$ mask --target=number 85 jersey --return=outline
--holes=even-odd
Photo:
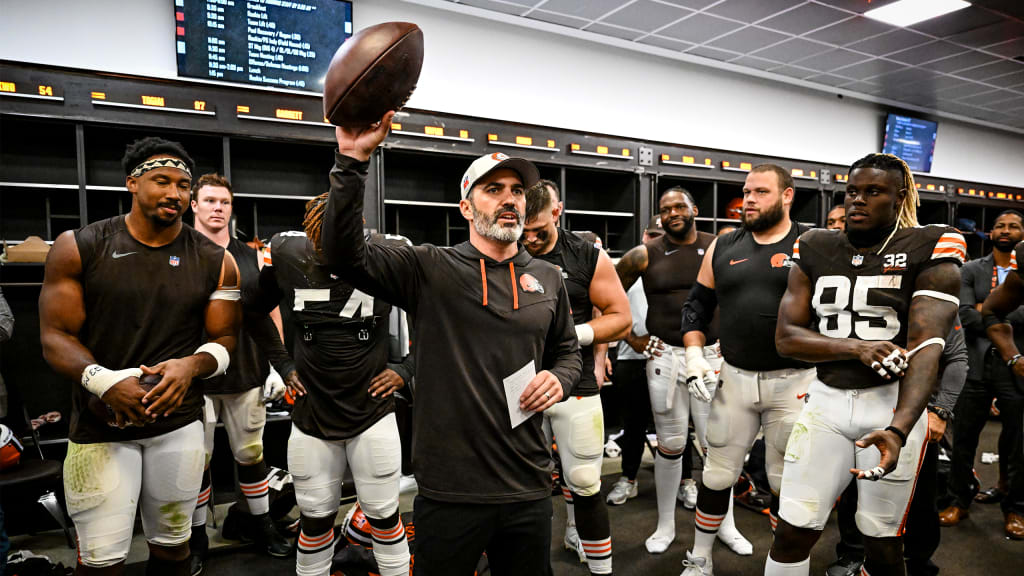
[[[811,325],[822,335],[834,338],[850,338],[867,341],[889,341],[906,350],[909,312],[918,276],[926,269],[937,264],[949,262],[962,265],[966,257],[966,242],[955,228],[943,225],[898,229],[879,255],[882,243],[860,251],[850,243],[845,233],[821,229],[809,230],[796,241],[792,258],[809,279],[812,292],[811,304],[816,316]],[[857,359],[816,363],[818,378],[824,383],[834,388],[861,389],[890,383]]]

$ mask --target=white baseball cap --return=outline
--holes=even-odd
[[[472,163],[463,176],[460,184],[461,198],[465,199],[470,191],[478,180],[493,170],[500,168],[508,168],[517,171],[525,188],[533,186],[540,178],[539,171],[533,163],[526,159],[510,157],[503,153],[497,152],[479,157]]]

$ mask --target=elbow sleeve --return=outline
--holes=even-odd
[[[716,292],[712,289],[706,287],[698,282],[694,284],[683,307],[681,329],[682,334],[693,331],[707,332],[707,328],[711,323],[717,304]]]

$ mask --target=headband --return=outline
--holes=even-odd
[[[136,178],[144,174],[149,171],[160,168],[167,167],[179,169],[183,172],[191,179],[192,175],[186,163],[177,158],[171,157],[162,157],[145,161],[137,166],[131,171],[130,176]]]

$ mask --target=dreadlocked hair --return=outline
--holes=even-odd
[[[891,154],[872,153],[858,160],[851,166],[850,171],[860,168],[872,168],[887,171],[896,171],[902,174],[902,188],[906,190],[906,195],[901,205],[897,221],[896,229],[913,227],[918,226],[916,209],[920,204],[919,195],[910,168],[900,157]]]
[[[329,195],[328,191],[306,202],[305,213],[303,223],[303,227],[308,239],[312,244],[315,250],[321,251],[321,234]]]

